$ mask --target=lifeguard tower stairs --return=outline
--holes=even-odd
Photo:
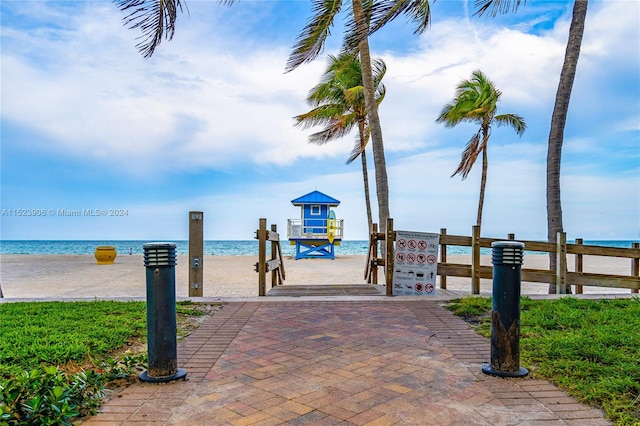
[[[335,247],[340,245],[343,235],[343,220],[336,217],[332,207],[337,207],[341,202],[323,193],[316,190],[291,201],[293,205],[301,207],[301,217],[297,219],[288,219],[288,238],[291,245],[296,245],[296,254],[295,259],[322,258],[335,259]]]

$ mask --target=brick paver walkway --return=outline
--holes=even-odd
[[[134,384],[104,405],[100,414],[85,421],[83,425],[278,425],[282,424],[355,425],[609,425],[600,412],[582,405],[548,382],[529,378],[505,379],[484,375],[480,366],[489,360],[490,348],[488,340],[476,334],[469,326],[433,301],[353,301],[245,302],[229,303],[179,345],[179,364],[188,371],[188,380],[166,384]]]

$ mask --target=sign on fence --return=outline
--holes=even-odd
[[[435,295],[439,242],[439,234],[435,233],[414,232],[408,231],[396,231],[395,252],[393,279],[393,295]]]

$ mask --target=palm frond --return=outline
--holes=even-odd
[[[319,84],[312,88],[307,95],[307,102],[314,106],[329,102],[336,103],[345,103],[345,90],[361,83],[361,70],[356,56],[351,53],[343,53],[337,57],[332,55],[328,55],[328,63],[324,73]]]
[[[526,123],[523,117],[516,114],[502,114],[494,117],[494,120],[500,128],[502,126],[507,126],[513,128],[520,137],[523,134],[527,127]]]
[[[372,34],[397,17],[401,14],[408,15],[409,19],[418,23],[418,27],[414,30],[414,34],[420,34],[426,30],[430,24],[431,12],[430,4],[429,0],[383,0],[375,3],[371,11],[370,35]]]
[[[371,61],[374,87],[381,82],[384,77],[386,73],[387,69],[386,63],[381,58],[377,58]]]
[[[376,104],[379,106],[384,99],[386,95],[386,88],[383,83],[379,83],[377,86],[375,94]]]
[[[476,0],[474,5],[476,9],[475,15],[482,16],[485,12],[489,11],[489,16],[494,17],[498,14],[504,14],[509,12],[510,8],[512,9],[514,13],[516,12],[519,7],[521,3],[526,5],[526,0]]]
[[[359,132],[356,136],[354,147],[351,152],[350,155],[345,163],[347,165],[351,164],[354,161],[363,153],[366,148],[367,144],[370,139],[370,131],[369,127],[365,123],[364,127],[364,131],[362,135]]]
[[[364,87],[360,85],[356,86],[350,88],[343,91],[345,101],[351,105],[352,109],[358,104],[364,103]]]
[[[357,146],[356,144],[352,150],[347,160],[345,161],[345,165],[349,165],[350,164],[358,158],[359,158],[363,151],[358,144]]]
[[[457,174],[461,174],[462,180],[466,179],[474,164],[476,160],[482,151],[482,147],[480,143],[481,129],[475,134],[474,134],[467,144],[464,151],[463,151],[459,165],[455,172],[450,176],[452,177]]]
[[[418,25],[414,32],[415,35],[421,34],[428,28],[431,22],[431,15],[430,0],[414,0],[410,6],[405,13],[410,16],[411,20],[418,23]]]
[[[330,121],[324,129],[318,132],[314,133],[309,136],[309,142],[314,144],[321,145],[325,144],[330,141],[336,139],[346,136],[352,130],[353,126],[346,125],[345,120],[339,119],[335,119]],[[345,116],[340,118],[346,118]]]
[[[450,111],[455,107],[455,103],[447,103],[441,110],[438,116],[435,121],[436,123],[440,123],[445,125],[445,127],[453,127],[460,121],[456,119],[454,121],[453,117],[450,117]]]
[[[340,11],[342,4],[342,0],[312,0],[312,11],[313,15],[302,32],[298,37],[285,67],[285,72],[289,72],[296,68],[303,63],[311,61],[317,57],[322,51],[326,39],[330,33],[330,29],[336,16]]]
[[[183,9],[181,0],[114,0],[117,6],[121,10],[127,14],[123,19],[124,25],[131,29],[139,28],[143,34],[140,38],[144,39],[135,45],[145,58],[151,57],[163,38],[170,41],[173,37],[175,32],[175,24],[177,17],[178,11],[182,12]]]
[[[443,123],[448,127],[454,126],[461,122],[476,122],[478,123],[489,122],[493,119],[501,93],[495,86],[479,69],[472,73],[472,78],[467,80],[462,81],[457,84],[455,94],[455,99],[443,108],[436,122]]]
[[[413,0],[394,0],[392,1],[386,0],[376,2],[371,6],[370,13],[370,25],[369,34],[372,34],[381,28],[386,24],[401,15],[408,8],[409,8]]]
[[[306,129],[319,125],[323,125],[336,119],[336,117],[340,117],[346,114],[348,110],[342,104],[325,104],[317,107],[306,113],[293,117],[296,121],[295,126],[299,126]]]
[[[429,27],[431,19],[431,10],[429,0],[381,0],[379,1],[363,1],[363,5],[368,25],[367,24],[368,31],[359,31],[357,23],[353,17],[353,13],[348,14],[350,17],[345,27],[344,50],[352,50],[357,49],[359,43],[366,37],[371,35],[402,14],[408,15],[408,19],[418,24],[413,34],[421,34]]]

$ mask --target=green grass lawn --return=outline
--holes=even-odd
[[[610,419],[621,425],[640,425],[640,299],[589,300],[566,297],[554,300],[532,300],[524,297],[521,302],[521,314],[520,365],[529,369],[532,376],[549,380],[583,403],[602,408]],[[452,312],[475,324],[479,333],[489,338],[491,332],[490,314],[491,308],[491,299],[469,297],[452,302],[448,307]]]
[[[145,367],[146,357],[146,304],[142,302],[93,301],[89,302],[40,302],[0,304],[0,425],[47,425],[71,424],[73,418],[95,413],[107,384],[131,381]],[[200,317],[216,310],[219,306],[179,302],[177,306],[178,336],[184,336],[196,327]]]
[[[118,350],[134,340],[143,338],[146,332],[146,311],[145,304],[141,302],[124,303],[120,302],[57,302],[35,303],[13,303],[0,305],[0,335],[2,342],[0,346],[0,374],[5,375],[26,369],[31,369],[41,365],[55,365],[63,367],[69,363],[81,364],[93,359],[98,359]]]

